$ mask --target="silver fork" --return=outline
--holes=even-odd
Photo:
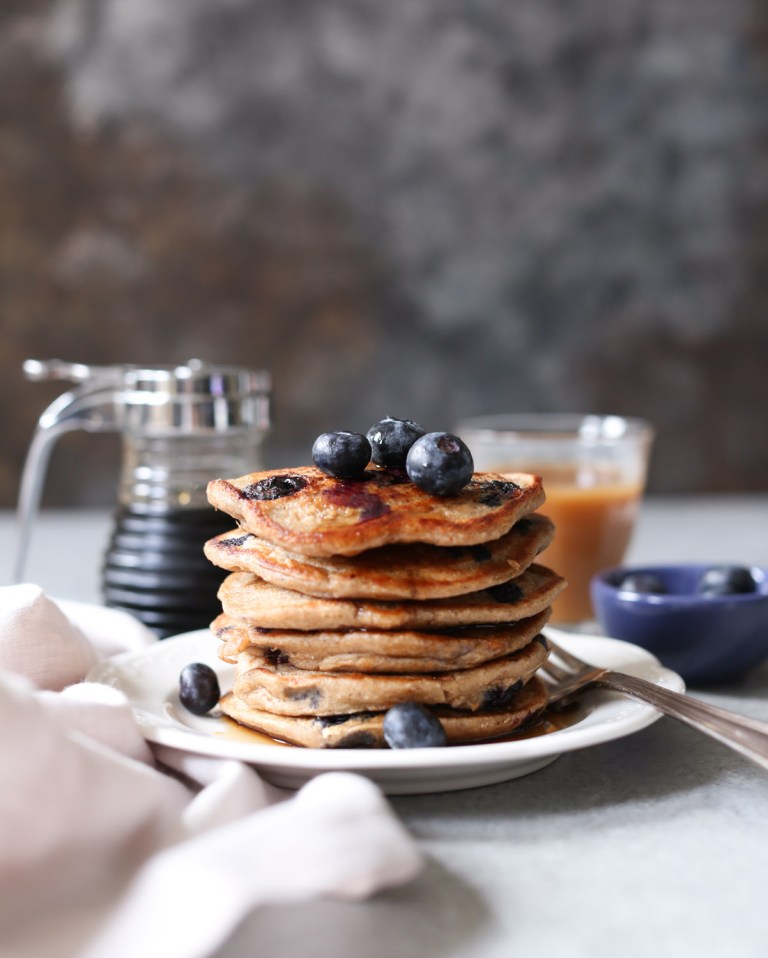
[[[708,704],[684,694],[672,691],[640,678],[604,667],[592,666],[548,639],[548,645],[551,651],[550,657],[540,670],[554,682],[549,688],[549,703],[556,702],[590,686],[602,687],[621,693],[648,704],[723,743],[768,770],[768,724]]]

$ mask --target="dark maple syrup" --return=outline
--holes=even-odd
[[[204,554],[203,545],[208,539],[232,529],[233,519],[210,508],[151,508],[133,505],[118,507],[102,570],[102,586],[105,605],[126,611],[141,621],[161,638],[175,634],[207,627],[221,610],[217,598],[218,588],[227,573],[211,564]]]

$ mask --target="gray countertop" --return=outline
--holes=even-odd
[[[398,956],[484,958],[537,955],[600,958],[611,956],[727,956],[731,958],[763,958],[768,952],[768,774],[717,744],[665,717],[631,737],[567,754],[536,773],[502,784],[456,792],[391,798],[394,807],[429,857],[426,870],[414,883],[357,905],[330,901],[262,909],[250,916],[219,958],[334,956],[340,958],[394,958]],[[631,561],[733,561],[768,565],[768,496],[647,500],[630,553]],[[40,583],[51,595],[98,602],[98,569],[110,522],[105,512],[43,513],[35,532],[26,578]],[[704,699],[768,721],[768,663],[737,684],[691,692]],[[14,518],[0,513],[0,582],[9,582]]]

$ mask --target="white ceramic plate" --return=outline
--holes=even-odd
[[[100,605],[73,600],[55,598],[55,602],[73,624],[82,630],[98,649],[102,655],[110,655],[125,651],[139,651],[156,643],[156,636],[136,618],[125,611]]]
[[[274,744],[245,730],[234,729],[226,719],[194,716],[179,703],[177,691],[179,672],[189,662],[207,662],[218,674],[223,692],[231,686],[235,669],[217,659],[216,643],[207,629],[160,641],[150,648],[113,657],[97,666],[87,678],[121,688],[129,699],[142,732],[148,741],[198,754],[238,759],[253,765],[268,782],[295,789],[315,775],[332,770],[354,771],[372,778],[389,794],[423,793],[463,789],[509,780],[541,769],[563,753],[626,736],[654,722],[660,715],[656,710],[613,693],[596,690],[583,695],[581,720],[566,728],[533,738],[425,749],[317,750]],[[656,657],[636,646],[610,638],[567,634],[550,628],[544,631],[565,648],[595,664],[616,667],[670,689],[682,691],[685,683],[677,674],[661,666]]]

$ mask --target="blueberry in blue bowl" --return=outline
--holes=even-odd
[[[737,680],[768,658],[768,568],[734,564],[688,563],[662,566],[624,567],[605,570],[593,578],[591,585],[592,604],[597,618],[606,635],[631,642],[650,651],[665,665],[677,672],[691,685],[710,685]]]

